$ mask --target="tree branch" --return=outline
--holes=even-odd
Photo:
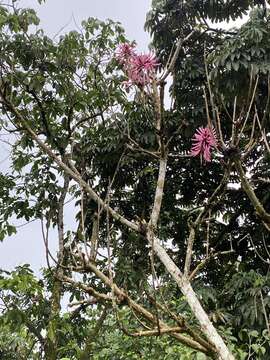
[[[166,328],[155,329],[151,330],[141,331],[134,333],[131,334],[132,337],[142,337],[157,336],[165,334],[183,332],[183,329],[179,327],[164,327]]]
[[[166,173],[167,159],[165,158],[161,158],[160,161],[159,169],[159,173],[157,182],[155,195],[154,202],[150,219],[149,224],[155,228],[156,228],[158,221],[160,213],[163,195],[165,180]]]
[[[111,279],[98,269],[94,263],[89,260],[84,266],[85,270],[93,272],[108,288],[112,289],[114,294],[118,299],[119,302],[124,302],[138,314],[156,326],[156,316],[133,300],[129,296],[124,290],[119,288],[116,284],[111,281]],[[206,348],[196,341],[190,338],[178,333],[173,332],[169,334],[180,342],[192,348],[207,354],[212,350],[210,345],[209,348]],[[169,328],[162,320],[159,321],[161,328]]]
[[[244,171],[240,160],[235,160],[234,163],[235,167],[240,178],[241,184],[243,189],[247,195],[251,202],[258,216],[262,221],[267,230],[270,231],[270,214],[266,212],[266,211],[261,203],[257,197],[251,185],[248,180]]]
[[[197,227],[198,227],[206,213],[210,210],[213,205],[213,202],[215,199],[220,193],[224,187],[227,182],[230,171],[230,165],[228,165],[228,166],[225,170],[223,177],[220,182],[220,183],[215,190],[208,200],[206,205],[199,214],[196,219],[195,222],[189,221],[188,225],[190,230],[187,242],[187,249],[185,262],[184,269],[184,275],[188,278],[190,269],[192,256],[193,246],[195,238],[195,231]]]
[[[174,70],[175,64],[179,55],[181,49],[184,43],[189,40],[189,38],[198,30],[196,29],[195,29],[190,33],[183,39],[179,39],[177,45],[176,44],[176,49],[169,63],[166,71],[161,77],[159,80],[159,83],[164,82],[171,72]]]
[[[82,178],[79,173],[73,165],[69,162],[69,166],[64,163],[51,149],[51,148],[44,143],[30,127],[27,122],[18,110],[14,106],[11,102],[4,98],[4,95],[0,89],[0,94],[5,104],[7,105],[9,109],[17,119],[31,137],[46,154],[67,174],[80,185],[80,187],[84,188],[92,200],[93,200],[101,207],[108,210],[111,215],[115,220],[119,221],[131,229],[140,232],[140,227],[136,224],[128,220],[118,213],[104,202],[97,194]]]
[[[149,244],[153,244],[153,249],[156,254],[160,260],[164,265],[166,269],[173,278],[181,291],[186,298],[186,300],[199,323],[203,332],[206,336],[211,345],[216,349],[216,352],[221,360],[234,360],[234,356],[230,353],[223,340],[213,325],[205,311],[202,307],[197,297],[188,280],[181,272],[162,246],[161,246],[158,238],[152,233],[148,229],[147,236]]]

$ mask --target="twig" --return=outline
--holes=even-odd
[[[158,335],[160,335],[160,330],[161,330],[159,318],[159,314],[157,304],[156,289],[155,284],[155,280],[157,280],[157,277],[154,264],[154,256],[153,243],[153,239],[152,242],[150,257],[150,261],[152,274],[152,285],[154,293],[154,305],[155,309],[157,326],[159,333]]]
[[[211,344],[208,344],[206,340],[205,340],[194,330],[188,325],[185,318],[181,315],[173,313],[168,307],[164,301],[164,305],[163,305],[158,302],[156,303],[159,309],[166,313],[177,323],[179,327],[183,329],[184,330],[182,331],[187,333],[204,347],[207,347]],[[150,294],[146,294],[151,302],[155,301],[154,300],[154,299]],[[215,352],[215,350],[213,346],[211,351]]]
[[[62,276],[58,276],[58,278],[59,280],[64,282],[70,284],[72,287],[81,289],[82,290],[96,298],[98,300],[107,301],[111,302],[112,301],[112,297],[109,295],[96,291],[95,289],[80,282],[76,281],[69,277],[64,275],[60,275]]]
[[[246,152],[248,153],[252,147],[252,146],[254,143],[254,135],[256,122],[256,118],[258,118],[257,110],[256,108],[255,113],[253,119],[252,125],[252,129],[249,142],[248,143],[245,147],[245,154]]]
[[[224,187],[227,182],[230,171],[230,165],[227,165],[227,167],[224,172],[223,177],[218,186],[208,200],[206,206],[202,209],[194,222],[190,220],[188,224],[190,230],[187,242],[187,248],[184,269],[184,274],[187,278],[188,277],[190,269],[194,241],[195,239],[195,230],[201,222],[206,213],[211,210],[211,207],[214,200],[219,194]]]
[[[270,146],[268,142],[266,137],[265,132],[262,128],[262,126],[259,120],[259,118],[260,117],[256,116],[257,122],[262,136],[266,149],[270,155]]]
[[[156,330],[140,331],[135,333],[129,334],[130,336],[135,337],[140,337],[157,336],[170,333],[178,333],[184,331],[179,327],[170,327],[166,328],[159,328]]]
[[[190,33],[183,39],[179,39],[178,43],[177,43],[175,52],[174,53],[168,66],[166,71],[165,72],[161,77],[158,82],[160,83],[165,81],[165,80],[174,69],[175,65],[176,62],[182,46],[197,30],[198,29],[195,29]]]
[[[168,149],[169,145],[174,138],[179,132],[182,128],[184,126],[188,124],[184,121],[182,121],[176,130],[171,136],[168,140],[166,144],[165,145],[165,149]]]
[[[160,159],[159,152],[150,151],[141,147],[138,143],[129,137],[127,138],[132,142],[135,147],[135,148],[129,144],[126,144],[127,148],[133,151],[138,151],[142,153],[146,154],[157,159]]]
[[[250,113],[254,100],[258,84],[259,76],[257,76],[255,84],[253,91],[252,97],[250,102],[249,106],[244,122],[240,131],[240,134],[239,134],[237,143],[239,143],[240,140],[244,130],[247,122],[249,118]]]
[[[212,127],[212,124],[209,112],[209,106],[207,98],[206,89],[205,91],[205,86],[203,86],[203,90],[205,103],[206,113],[207,117],[207,121],[209,129],[213,128]]]
[[[116,284],[111,282],[110,278],[108,277],[98,269],[94,263],[89,261],[84,265],[85,271],[87,269],[95,274],[104,284],[110,288],[113,287],[115,296],[117,297],[119,302],[124,301],[129,307],[133,308],[135,312],[142,316],[149,321],[154,324],[156,324],[156,317],[148,310],[130,298],[128,294],[124,290],[119,288]],[[170,333],[172,336],[182,343],[187,345],[197,350],[207,353],[212,349],[210,343],[208,348],[203,346],[197,341],[178,333]],[[160,326],[167,328],[166,324],[160,320]]]
[[[268,248],[266,244],[264,234],[262,234],[262,236],[264,247],[269,258],[270,261],[270,251],[269,253]]]
[[[236,252],[233,249],[229,250],[220,252],[212,253],[210,252],[208,256],[199,263],[193,270],[189,276],[189,280],[192,281],[198,272],[198,271],[202,269],[211,258],[214,258],[221,255],[225,255]]]
[[[209,253],[209,247],[210,231],[210,223],[211,213],[211,209],[209,209],[209,220],[207,222],[207,226],[206,241],[206,257],[208,257]]]
[[[57,222],[58,230],[59,248],[58,261],[62,266],[62,263],[64,255],[64,206],[65,200],[68,190],[70,179],[68,175],[64,175],[64,183],[58,203],[58,213],[57,215],[58,217]]]
[[[248,234],[250,236],[248,236],[251,243],[253,247],[253,249],[256,254],[260,259],[261,260],[265,263],[269,265],[270,263],[270,256],[269,259],[264,259],[262,255],[260,254],[255,245],[253,241],[251,236]],[[270,254],[267,251],[268,255]]]
[[[56,264],[57,264],[57,260],[53,258],[53,257],[50,252],[48,245],[48,232],[49,228],[48,224],[48,220],[47,219],[46,229],[46,233],[44,229],[43,219],[41,217],[41,227],[43,240],[45,247],[46,260],[48,268],[51,269],[49,258],[49,256],[53,259]]]
[[[209,93],[210,98],[210,102],[212,109],[212,115],[214,126],[217,129],[216,119],[215,112],[216,107],[214,103],[214,97],[211,86],[209,73],[208,70],[206,58],[206,48],[204,44],[204,60],[205,70],[207,85]]]
[[[241,184],[243,189],[247,195],[251,202],[258,216],[262,221],[269,232],[270,230],[270,214],[266,212],[266,211],[261,203],[257,197],[248,180],[244,171],[241,163],[240,160],[235,160],[234,163],[235,167],[240,178]]]
[[[90,197],[92,199],[102,207],[106,208],[108,207],[110,213],[115,220],[119,221],[124,225],[135,231],[139,232],[140,230],[139,226],[134,222],[128,220],[121,215],[113,209],[105,204],[104,202],[97,194],[82,178],[77,170],[74,165],[69,162],[69,166],[64,163],[52,150],[52,149],[45,144],[30,127],[27,122],[18,110],[14,106],[13,104],[8,101],[5,97],[3,93],[0,88],[0,95],[8,108],[14,114],[25,130],[44,152],[65,172],[74,180],[81,186],[83,187]]]

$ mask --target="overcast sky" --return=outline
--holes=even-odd
[[[143,31],[145,16],[151,5],[151,0],[47,0],[45,4],[39,5],[37,0],[21,0],[21,6],[34,8],[37,12],[41,20],[40,26],[51,38],[60,33],[75,29],[80,25],[81,21],[90,17],[96,17],[102,20],[109,18],[121,22],[126,31],[127,36],[131,40],[136,40],[138,47],[141,51],[146,51],[149,43],[149,35]],[[41,232],[40,222],[36,221],[17,228],[17,234],[7,239],[2,244],[0,241],[0,267],[10,271],[16,266],[25,263],[29,263],[36,272],[46,264],[44,247]],[[9,170],[9,147],[1,141],[4,137],[0,136],[0,171],[5,172]],[[74,217],[74,208],[70,205],[66,210],[65,222],[69,225]],[[56,234],[52,232],[49,238],[51,249],[55,249],[56,245]],[[25,223],[16,221],[16,225]]]
[[[52,37],[59,33],[64,26],[63,31],[75,30],[77,25],[79,26],[81,22],[89,17],[95,17],[104,20],[109,18],[121,22],[126,31],[127,36],[130,40],[135,39],[142,50],[146,50],[148,45],[149,39],[148,34],[143,31],[146,13],[149,9],[151,4],[151,0],[46,0],[45,4],[39,5],[37,0],[21,0],[20,3],[25,7],[35,8],[41,20],[41,27]]]

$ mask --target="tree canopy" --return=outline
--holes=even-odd
[[[47,266],[38,277],[29,264],[19,266],[10,272],[3,268],[0,273],[0,357],[7,359],[85,360],[90,359],[222,359],[270,359],[270,280],[269,276],[270,254],[270,124],[269,120],[270,84],[270,15],[265,1],[199,1],[153,0],[145,25],[152,37],[150,51],[143,54],[137,52],[135,43],[127,39],[120,23],[89,18],[82,23],[80,31],[72,31],[52,40],[38,27],[39,20],[33,9],[21,9],[18,2],[0,6],[0,131],[8,135],[11,143],[11,170],[0,174],[0,241],[7,241],[17,230],[13,219],[41,220],[40,241],[44,241]],[[58,253],[53,255],[49,247],[51,227],[57,229]],[[65,220],[67,202],[73,202],[75,231]],[[224,29],[222,21],[230,22],[246,16],[243,25]]]

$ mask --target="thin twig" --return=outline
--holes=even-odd
[[[266,137],[265,132],[262,128],[262,126],[259,120],[259,118],[260,117],[256,116],[257,122],[262,136],[266,149],[270,155],[270,146],[268,142]]]
[[[203,218],[211,209],[212,204],[215,199],[220,193],[225,186],[227,182],[230,171],[230,165],[228,165],[218,186],[208,200],[207,204],[206,205],[200,212],[197,217],[195,221],[193,223],[190,219],[188,224],[189,228],[189,234],[187,242],[187,248],[184,269],[184,274],[186,278],[187,276],[188,278],[190,269],[192,256],[193,248],[195,237],[195,231],[203,219]]]
[[[241,163],[240,160],[235,160],[234,163],[235,167],[240,178],[241,184],[243,189],[247,195],[251,202],[258,216],[262,221],[269,232],[270,230],[270,214],[266,211],[261,203],[257,197],[251,185],[248,180],[244,171]]]
[[[0,95],[2,99],[11,112],[14,114],[25,130],[44,152],[64,171],[74,180],[81,186],[83,187],[90,197],[92,199],[102,207],[106,208],[108,207],[110,214],[117,220],[131,229],[135,231],[139,232],[140,230],[139,226],[134,222],[128,220],[121,215],[113,209],[106,205],[104,202],[92,188],[84,181],[75,167],[70,161],[68,166],[52,151],[52,149],[45,144],[30,127],[27,122],[21,114],[12,103],[6,99],[4,95],[0,88]]]
[[[165,80],[174,69],[175,65],[181,49],[184,43],[189,40],[189,38],[198,30],[196,29],[195,29],[189,33],[184,39],[179,39],[179,40],[176,46],[176,49],[166,70],[164,74],[161,77],[158,82],[164,82]]]
[[[207,85],[209,93],[210,98],[210,102],[212,109],[212,118],[214,125],[214,126],[217,130],[216,118],[216,114],[215,111],[216,107],[214,101],[214,95],[212,91],[211,85],[210,78],[207,65],[206,54],[206,46],[204,46],[204,60],[205,70]]]
[[[204,259],[194,268],[189,276],[189,280],[192,281],[198,272],[200,270],[213,258],[217,257],[221,255],[225,255],[230,254],[236,252],[232,249],[230,250],[219,252],[213,253],[215,252],[210,252],[208,256]]]
[[[240,140],[245,128],[247,122],[249,118],[250,112],[254,101],[257,88],[258,84],[259,76],[257,76],[251,100],[249,106],[245,119],[239,134],[237,143],[239,143]]]

